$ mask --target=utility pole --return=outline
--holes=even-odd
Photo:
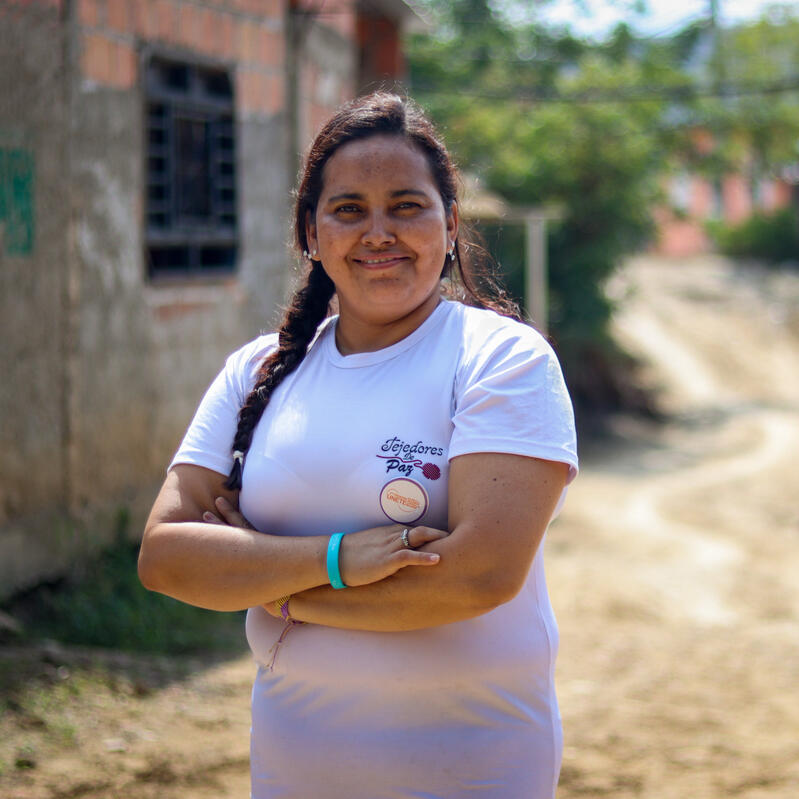
[[[721,22],[721,0],[709,0],[710,4],[710,25],[712,37],[712,47],[711,66],[714,84],[714,88],[720,93],[723,93],[726,79],[726,72],[724,62],[723,33],[723,28]]]

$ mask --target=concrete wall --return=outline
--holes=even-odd
[[[60,517],[68,492],[65,466],[67,433],[65,352],[68,320],[68,268],[65,256],[68,222],[66,152],[66,83],[64,79],[65,37],[58,5],[46,4],[4,4],[0,6],[0,594],[8,593],[27,574],[47,571],[65,534]]]

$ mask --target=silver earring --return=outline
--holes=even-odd
[[[454,249],[449,252],[449,259],[454,262],[455,258],[455,254]]]
[[[305,250],[303,250],[302,254],[305,259],[308,259],[309,257],[309,253],[307,249]]]

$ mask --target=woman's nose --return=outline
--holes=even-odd
[[[386,246],[395,242],[396,238],[391,226],[390,221],[386,215],[382,213],[372,213],[367,220],[367,225],[362,235],[362,242],[365,246],[374,247]]]

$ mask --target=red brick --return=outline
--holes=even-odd
[[[135,49],[130,45],[119,42],[114,42],[112,49],[112,68],[111,83],[118,88],[129,89],[135,85],[137,77],[138,61]]]
[[[220,42],[218,55],[227,60],[233,59],[235,54],[234,43],[234,36],[235,30],[233,18],[230,14],[220,15],[219,23],[220,25]]]
[[[258,60],[260,64],[279,68],[283,66],[284,60],[284,40],[282,35],[270,30],[265,27],[260,27],[258,34]]]
[[[239,112],[245,115],[252,115],[261,116],[274,114],[283,109],[284,105],[284,87],[282,75],[268,74],[253,69],[241,68],[237,72],[237,105]]]
[[[155,9],[156,17],[156,34],[158,38],[170,43],[180,42],[179,29],[178,5],[170,0],[156,0],[156,5]]]
[[[204,50],[220,58],[229,60],[234,57],[234,23],[231,14],[219,11],[207,9],[201,12],[202,20],[201,27],[204,33]]]
[[[282,0],[249,0],[248,9],[251,13],[263,19],[282,19]],[[311,2],[309,10],[315,9],[315,5]],[[335,4],[338,6],[342,0]]]
[[[131,4],[126,0],[107,0],[106,10],[108,26],[113,30],[120,32],[128,32],[131,28],[129,18],[129,8]]]
[[[108,84],[111,74],[111,43],[104,35],[96,33],[83,33],[83,47],[81,57],[81,70],[84,77],[102,84]]]
[[[133,32],[145,38],[156,38],[158,34],[157,23],[157,17],[154,0],[137,0],[131,4],[131,24]]]
[[[136,50],[131,45],[113,40],[100,33],[88,32],[83,35],[83,48],[81,62],[83,76],[103,85],[128,90],[136,84],[138,61]]]
[[[90,27],[97,27],[99,23],[99,13],[97,0],[79,0],[78,13],[78,18],[82,25]]]
[[[196,32],[197,38],[197,47],[204,52],[216,55],[217,51],[218,27],[218,14],[206,8],[202,8],[197,11],[197,28]]]
[[[198,17],[197,9],[191,4],[187,3],[181,3],[179,7],[179,22],[177,34],[177,41],[188,48],[195,48],[199,37],[196,32]]]
[[[240,60],[246,63],[253,63],[257,58],[258,26],[250,21],[244,21],[239,24],[238,29],[237,55]]]

